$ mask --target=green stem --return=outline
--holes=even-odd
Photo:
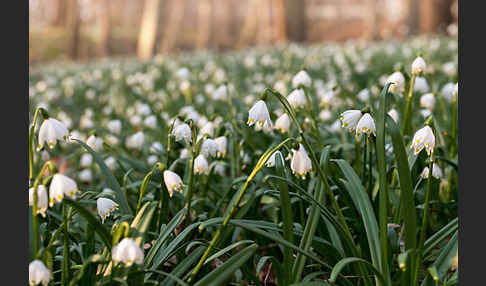
[[[188,189],[187,200],[187,210],[186,217],[188,221],[189,224],[190,222],[190,211],[192,199],[194,192],[194,167],[195,157],[197,156],[198,152],[198,145],[196,141],[197,139],[197,134],[196,127],[191,124],[192,142],[191,159],[189,167],[190,169],[190,173]]]
[[[141,207],[142,203],[143,196],[150,180],[152,178],[154,171],[155,173],[156,168],[160,168],[159,169],[162,174],[165,169],[165,167],[162,163],[158,162],[156,163],[155,163],[150,172],[145,176],[143,181],[142,182],[139,194],[139,199],[137,205],[135,214],[137,214]]]
[[[402,132],[404,136],[410,135],[411,129],[411,122],[412,104],[413,92],[415,81],[416,75],[412,73],[411,81],[408,94],[407,96],[405,109],[404,116],[404,123],[402,127]]]
[[[69,225],[68,220],[69,218],[66,204],[63,204],[63,215],[65,223],[64,227],[63,244],[63,266],[61,286],[62,285],[64,286],[68,284],[69,280],[69,244],[68,246],[69,238]]]
[[[37,123],[39,112],[45,117],[43,118],[48,118],[47,110],[46,112],[42,107],[38,107],[35,112],[34,115],[32,126],[30,127],[29,136],[29,184],[31,184],[34,177],[34,162],[33,158],[34,150],[34,145],[33,147],[35,128]]]

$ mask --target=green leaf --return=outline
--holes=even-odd
[[[253,244],[240,251],[229,259],[224,263],[209,273],[196,283],[195,282],[194,286],[206,286],[210,285],[213,286],[220,285],[224,284],[229,277],[233,275],[235,271],[243,265],[246,261],[252,257],[257,248],[257,244]]]
[[[235,248],[241,245],[249,243],[254,243],[254,241],[250,240],[242,240],[228,246],[220,250],[208,258],[203,265],[205,265],[209,263],[211,261],[221,256]]]
[[[125,194],[122,190],[119,184],[113,175],[110,170],[106,165],[100,155],[82,141],[77,139],[72,139],[77,142],[91,154],[100,168],[105,177],[106,182],[111,189],[114,190],[118,201],[120,204],[120,209],[121,213],[126,214],[132,214]]]
[[[197,248],[183,259],[177,265],[172,271],[170,274],[174,276],[172,277],[177,277],[182,278],[182,275],[187,272],[187,271],[201,256],[205,249],[205,247],[204,246],[200,246]],[[159,284],[161,285],[167,286],[171,286],[174,284],[175,280],[170,277],[168,277]]]
[[[348,265],[352,263],[359,263],[363,264],[373,271],[377,278],[381,283],[381,285],[387,285],[385,282],[383,277],[379,270],[373,265],[367,261],[360,258],[353,257],[349,257],[343,259],[336,264],[332,270],[329,282],[334,283],[335,283],[338,276],[343,269]]]
[[[137,214],[137,215],[132,222],[131,227],[135,229],[136,233],[132,236],[135,237],[135,242],[140,245],[142,242],[143,236],[147,230],[150,224],[152,218],[155,212],[157,204],[157,202],[146,202],[144,205]]]
[[[442,241],[446,238],[448,237],[458,229],[458,218],[455,218],[455,219],[448,223],[448,224],[438,231],[427,240],[424,245],[423,255],[425,256]]]

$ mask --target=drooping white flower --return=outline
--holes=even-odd
[[[180,192],[182,191],[183,183],[179,175],[169,170],[167,170],[163,172],[164,182],[169,193],[170,197],[172,197],[174,191],[178,191]]]
[[[51,276],[50,270],[46,267],[42,261],[38,260],[33,260],[29,265],[29,285],[32,286],[37,285],[41,283],[43,286],[47,286],[50,280],[50,276]]]
[[[149,165],[153,165],[158,161],[158,157],[155,155],[149,155],[151,156],[147,157],[147,162]]]
[[[418,57],[413,61],[412,66],[412,74],[417,75],[418,75],[424,72],[426,68],[426,64],[425,60],[421,57]]]
[[[455,87],[454,83],[450,82],[448,83],[446,83],[442,88],[440,92],[440,95],[447,99],[448,101],[452,101],[454,97],[454,85]]]
[[[395,92],[400,93],[404,91],[405,78],[404,77],[402,73],[398,71],[396,71],[388,77],[386,83],[390,83],[388,82],[394,83],[389,87],[390,92],[395,93]]]
[[[290,128],[291,120],[287,113],[284,113],[276,120],[274,128],[284,133],[284,132],[288,132],[289,128]]]
[[[129,118],[130,123],[134,126],[140,126],[141,122],[142,122],[142,118],[138,115],[134,115]]]
[[[435,163],[433,163],[432,174],[432,176],[438,179],[440,179],[443,175],[442,171],[439,166]],[[429,175],[429,168],[430,167],[426,166],[421,174],[421,177],[424,179],[428,179]]]
[[[91,182],[92,180],[92,173],[90,169],[84,169],[80,171],[78,175],[80,180],[81,181],[87,183]]]
[[[71,198],[75,200],[76,193],[78,192],[78,188],[76,182],[72,179],[62,174],[58,173],[53,176],[50,186],[49,191],[49,205],[51,208],[54,204],[54,201],[61,202],[65,194]]]
[[[153,142],[149,149],[150,152],[155,153],[159,153],[163,151],[163,146],[160,142],[156,141],[154,142]]]
[[[120,133],[122,126],[122,124],[120,120],[111,120],[107,123],[107,127],[112,133],[116,133],[116,134]]]
[[[318,114],[320,120],[325,121],[329,120],[332,116],[331,110],[330,112],[328,109],[325,109],[323,110],[319,113],[319,116]]]
[[[251,126],[256,123],[258,125],[262,127],[266,124],[272,126],[273,124],[270,118],[270,116],[266,105],[264,101],[263,100],[259,100],[259,101],[255,103],[253,107],[249,110],[249,115],[247,123],[250,127]]]
[[[298,108],[306,106],[307,100],[303,89],[295,89],[288,95],[287,99],[290,105],[294,108]]]
[[[435,97],[433,93],[429,93],[422,95],[420,99],[420,105],[430,110],[433,110],[435,106],[436,101]]]
[[[95,151],[101,151],[103,148],[103,139],[94,135],[92,135],[87,139],[86,144],[87,145]]]
[[[280,156],[282,162],[283,164],[284,160],[283,156],[280,151],[279,152],[278,150],[274,152],[267,161],[265,165],[267,166],[265,167],[274,167],[276,163],[276,156]]]
[[[305,179],[306,174],[312,170],[312,164],[310,159],[305,149],[302,144],[298,144],[300,145],[298,150],[291,150],[293,151],[293,155],[291,161],[291,169],[294,174],[298,174],[299,175],[304,179]]]
[[[106,159],[105,160],[104,162],[110,170],[114,170],[116,167],[116,159],[113,157],[111,156]]]
[[[46,215],[45,213],[48,207],[48,203],[47,188],[43,185],[39,185],[37,188],[37,214],[41,214],[44,218]],[[34,203],[34,187],[33,187],[29,189],[29,206],[32,206]]]
[[[425,93],[429,92],[430,89],[428,84],[425,78],[423,77],[419,77],[417,76],[415,80],[414,87],[414,91],[416,92]]]
[[[300,86],[310,87],[312,83],[312,79],[311,78],[305,70],[300,70],[292,79],[292,84],[294,88],[296,88]]]
[[[370,92],[369,89],[366,88],[362,90],[357,94],[358,99],[359,99],[364,102],[368,101],[369,99]]]
[[[398,123],[399,116],[397,110],[393,109],[391,109],[388,113],[389,116],[393,118],[392,119],[396,122],[394,123]]]
[[[209,156],[214,157],[217,155],[218,149],[218,144],[212,139],[208,138],[204,140],[201,146],[201,152],[204,156],[209,157]]]
[[[118,204],[112,200],[107,198],[98,198],[97,201],[97,209],[98,213],[102,220],[102,223],[104,223],[105,219],[110,216],[111,213],[117,209],[118,209]]]
[[[209,172],[209,167],[207,159],[203,156],[205,155],[200,154],[195,158],[194,165],[194,172],[197,174],[208,174]]]
[[[216,164],[214,167],[214,174],[221,175],[219,176],[224,176],[225,174],[225,166],[222,164]]]
[[[349,132],[353,133],[358,123],[358,122],[362,116],[362,112],[359,110],[347,110],[341,114],[340,119],[342,122],[342,127],[348,129]]]
[[[425,148],[428,155],[429,155],[434,152],[435,142],[435,137],[432,128],[428,126],[425,126],[416,132],[414,136],[411,144],[410,147],[414,149],[414,154],[417,155],[421,150]]]
[[[180,158],[190,158],[191,155],[189,150],[187,148],[183,148],[185,149],[182,149],[180,154]]]
[[[150,115],[144,119],[144,125],[150,128],[155,129],[157,128],[157,119],[155,115]]]
[[[419,111],[421,115],[422,115],[424,119],[429,117],[432,113],[431,110],[427,109],[422,109]]]
[[[141,149],[142,146],[144,142],[144,133],[141,131],[139,131],[134,134],[130,136],[127,138],[125,143],[127,148],[132,149]]]
[[[207,122],[203,127],[200,132],[201,135],[207,135],[211,137],[214,136],[214,124],[211,122]]]
[[[143,264],[144,254],[142,250],[133,239],[129,238],[125,238],[115,246],[112,250],[112,258],[115,263],[119,263],[120,262],[124,263],[128,268],[134,263],[139,264]]]
[[[367,135],[368,137],[373,133],[376,137],[376,129],[375,125],[374,120],[370,114],[369,113],[365,113],[361,118],[357,124],[356,129],[356,135],[359,136],[363,133]]]
[[[221,136],[214,139],[214,140],[218,147],[217,152],[217,157],[225,157],[227,150],[227,139],[225,136]]]
[[[93,158],[91,154],[90,153],[86,153],[82,155],[79,162],[80,162],[80,167],[85,168],[90,167],[93,161]]]
[[[332,105],[336,102],[335,98],[336,98],[334,89],[329,89],[329,90],[322,92],[318,92],[320,99],[320,104],[325,106],[326,105]]]
[[[188,145],[191,142],[192,138],[192,134],[191,129],[188,124],[184,123],[182,123],[173,129],[172,135],[175,136],[175,140],[178,141],[184,140]]]
[[[141,103],[137,102],[136,105],[136,110],[139,115],[141,115],[145,116],[151,114],[151,109],[149,105],[144,103]]]
[[[49,119],[44,120],[40,127],[38,139],[38,145],[37,149],[38,151],[42,149],[45,143],[52,149],[56,145],[57,140],[62,141],[67,141],[69,132],[66,126],[62,123],[56,119],[52,118],[47,118]]]
[[[220,85],[212,94],[212,98],[215,100],[225,100],[227,99],[227,95],[228,93],[226,85]]]
[[[178,70],[177,69],[176,75],[179,79],[188,80],[190,78],[190,74],[189,70],[185,67],[183,67]]]

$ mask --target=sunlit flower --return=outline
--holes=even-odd
[[[92,135],[87,139],[86,144],[87,145],[95,151],[101,151],[103,148],[103,139],[94,135]]]
[[[307,101],[306,96],[305,98],[304,90],[302,89],[295,89],[288,95],[287,99],[290,105],[294,108],[298,108],[303,107],[306,105]]]
[[[225,174],[225,166],[222,164],[216,164],[214,167],[214,174],[219,174],[217,175],[224,176]]]
[[[195,158],[194,165],[194,172],[197,174],[208,174],[209,172],[209,167],[207,159],[203,156],[205,155],[200,154]]]
[[[57,141],[57,140],[62,141],[66,141],[68,138],[69,132],[66,126],[62,123],[56,119],[52,118],[47,118],[49,119],[44,120],[40,127],[38,139],[38,144],[37,150],[40,151],[43,147],[46,142],[50,149],[53,149]]]
[[[292,150],[293,154],[291,161],[291,169],[294,174],[298,174],[299,175],[304,179],[305,179],[307,173],[311,171],[312,169],[312,164],[310,159],[305,149],[302,144],[298,144],[300,145],[298,150]]]
[[[212,94],[212,98],[215,100],[225,100],[227,99],[227,95],[228,93],[226,85],[220,85]]]
[[[225,136],[221,136],[214,139],[214,141],[218,146],[217,153],[217,157],[225,157],[227,150],[227,139]]]
[[[191,155],[189,150],[187,148],[183,148],[185,149],[182,149],[180,154],[180,158],[190,158]]]
[[[425,126],[416,132],[413,138],[412,143],[409,147],[414,149],[414,154],[417,155],[421,150],[425,148],[428,155],[429,155],[434,152],[435,142],[435,137],[432,128],[428,126]]]
[[[310,87],[312,83],[312,79],[311,78],[305,70],[300,70],[292,79],[292,84],[294,88],[296,88],[300,86]]]
[[[284,133],[284,132],[288,132],[291,122],[291,120],[287,113],[284,113],[276,120],[274,128]]]
[[[217,143],[212,139],[208,138],[204,140],[201,146],[201,153],[207,157],[212,156],[210,157],[214,157],[217,155],[218,149],[219,148]]]
[[[386,83],[388,83],[390,82],[394,84],[390,85],[389,90],[390,92],[395,93],[395,92],[400,93],[404,91],[405,78],[401,72],[397,71],[390,75],[387,80]]]
[[[361,118],[357,124],[356,129],[356,135],[359,136],[363,133],[367,135],[368,137],[373,133],[376,137],[376,129],[375,125],[374,120],[370,114],[369,113],[365,113]]]
[[[120,133],[122,126],[122,124],[120,120],[110,120],[107,124],[107,129],[113,133],[117,133],[116,134]]]
[[[182,192],[183,183],[179,175],[169,170],[167,170],[163,172],[164,182],[169,193],[170,197],[172,197],[174,191]]]
[[[340,119],[342,122],[342,127],[348,129],[349,132],[353,133],[359,121],[362,116],[362,112],[359,110],[347,110],[341,114]]]
[[[83,182],[88,183],[92,181],[92,173],[90,169],[83,169],[85,170],[81,170],[78,175],[79,179]]]
[[[41,214],[44,218],[46,215],[46,211],[48,207],[48,203],[47,188],[43,185],[39,185],[37,188],[37,214]],[[34,187],[33,187],[29,189],[29,206],[32,206],[34,202]]]
[[[432,176],[436,178],[436,179],[440,179],[443,175],[442,171],[439,166],[435,163],[433,163],[432,174]],[[421,174],[421,177],[424,179],[428,179],[429,175],[429,168],[427,165],[427,168],[426,166]]]
[[[362,90],[357,94],[358,99],[359,99],[364,102],[368,101],[369,99],[370,92],[369,89],[366,88]]]
[[[157,119],[155,115],[150,115],[144,119],[144,125],[150,128],[155,129],[157,128]]]
[[[133,239],[129,238],[125,238],[115,246],[112,250],[112,258],[115,263],[119,263],[120,262],[124,263],[128,268],[134,263],[139,264],[143,264],[144,254],[142,250]]]
[[[147,162],[149,165],[153,165],[158,161],[158,157],[155,155],[151,155],[147,157]]]
[[[414,87],[414,91],[422,93],[425,93],[429,91],[430,89],[428,84],[425,78],[423,77],[416,77]]]
[[[207,122],[203,127],[200,132],[201,135],[207,135],[211,137],[214,135],[214,124],[211,122]]]
[[[413,61],[412,66],[412,74],[417,75],[419,75],[424,72],[426,68],[426,64],[423,58],[422,57],[418,57]]]
[[[111,156],[106,159],[105,160],[104,162],[110,170],[114,170],[116,167],[116,159],[113,157]]]
[[[53,176],[50,186],[49,191],[49,205],[51,208],[54,204],[54,201],[60,203],[65,195],[75,200],[76,193],[78,192],[78,188],[76,182],[72,179],[62,174],[58,173]]]
[[[388,115],[396,122],[394,123],[398,123],[399,117],[399,115],[397,111],[398,110],[392,109],[388,112]]]
[[[430,110],[433,110],[435,105],[436,101],[434,94],[430,93],[429,93],[422,95],[420,99],[420,105]]]
[[[142,131],[138,131],[138,132],[132,135],[127,138],[125,143],[127,148],[132,149],[141,149],[142,145],[143,147],[144,139],[144,134]]]
[[[192,134],[191,129],[188,124],[184,123],[182,123],[173,129],[172,135],[176,136],[175,137],[175,140],[178,141],[184,140],[187,144],[191,142],[192,138]]]
[[[273,125],[266,105],[264,101],[263,100],[259,100],[259,101],[255,103],[253,107],[249,110],[249,115],[247,123],[250,127],[251,126],[256,123],[257,125],[262,126],[265,124],[267,124],[271,126]]]
[[[151,151],[149,152],[155,153],[159,153],[163,151],[163,146],[160,142],[156,141],[154,142],[153,142],[149,149]]]
[[[118,204],[112,200],[107,198],[98,198],[97,201],[97,209],[98,213],[102,220],[102,223],[104,223],[105,219],[110,216],[111,213],[117,209],[118,209]]]
[[[50,280],[51,275],[50,270],[46,267],[42,261],[38,260],[33,260],[29,265],[29,285],[32,286],[37,285],[41,283],[43,286],[47,286]]]
[[[89,167],[92,163],[93,162],[93,158],[91,154],[90,153],[86,153],[82,155],[79,162],[80,162],[80,167],[85,168]]]
[[[266,163],[266,167],[274,167],[276,163],[276,156],[280,156],[282,162],[283,164],[284,160],[283,156],[280,151],[278,151],[278,150],[274,152],[267,161]]]

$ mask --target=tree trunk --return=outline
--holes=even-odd
[[[67,38],[68,56],[72,59],[77,59],[79,55],[80,33],[80,28],[81,24],[80,20],[78,0],[67,0],[67,28],[66,26]]]
[[[102,9],[99,16],[99,28],[100,30],[98,48],[98,56],[107,57],[110,53],[110,46],[109,48],[111,29],[111,0],[99,0],[103,3],[101,5]]]
[[[164,28],[164,32],[160,42],[160,51],[164,53],[170,52],[176,44],[177,36],[179,29],[178,29],[181,23],[184,14],[185,0],[171,0],[170,3],[170,7],[168,15],[169,15],[168,20]]]
[[[197,14],[198,12],[198,29],[199,29],[196,40],[196,48],[207,48],[210,34],[211,23],[211,19],[212,1],[210,0],[199,0],[198,3]]]
[[[306,40],[306,34],[305,25],[306,27],[305,18],[306,20],[305,13],[305,0],[298,1],[292,0],[285,0],[286,22],[286,26],[287,38],[292,41],[301,42]]]
[[[248,44],[251,40],[252,37],[255,33],[256,28],[258,19],[257,20],[258,2],[262,0],[253,0],[248,2],[247,10],[248,12],[244,20],[243,26],[239,34],[238,41],[237,39],[236,47],[241,47]]]
[[[409,30],[411,35],[416,34],[419,32],[420,24],[420,1],[418,0],[410,0],[408,1],[409,9]]]
[[[273,39],[274,37],[275,42],[280,43],[285,42],[287,41],[286,32],[286,28],[285,7],[285,1],[283,0],[273,0],[272,6],[273,12],[274,10],[273,16],[274,14],[273,20],[274,18],[274,34]]]
[[[160,0],[145,0],[140,29],[138,40],[137,55],[142,60],[146,60],[153,56],[157,32],[159,12]]]

